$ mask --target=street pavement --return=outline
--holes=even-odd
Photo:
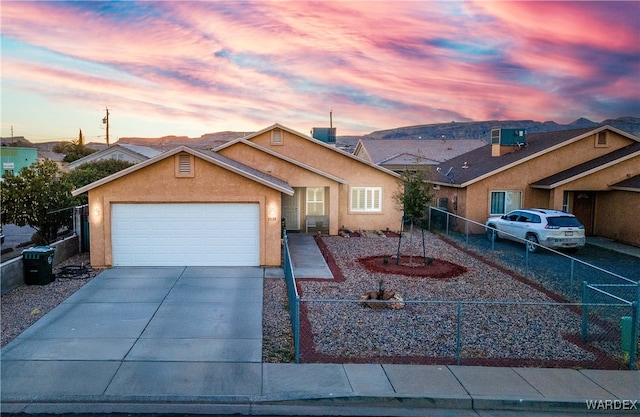
[[[515,412],[530,415],[638,414],[640,395],[640,372],[595,370],[419,365],[262,363],[262,315],[263,279],[282,277],[278,268],[173,267],[169,268],[116,268],[105,270],[1,350],[0,409],[3,413],[134,413],[281,415],[499,416]],[[299,246],[314,243],[302,238],[292,250],[310,250]]]

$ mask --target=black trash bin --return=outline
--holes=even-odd
[[[45,285],[55,280],[55,277],[53,273],[53,260],[55,248],[48,246],[38,246],[23,250],[22,255],[23,257],[25,284],[30,285]]]

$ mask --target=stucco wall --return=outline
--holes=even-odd
[[[596,235],[608,237],[622,242],[640,247],[640,225],[638,209],[640,206],[640,193],[636,192],[620,191],[612,191],[608,192],[597,193],[596,199],[594,232]]]
[[[609,132],[609,147],[595,147],[596,135],[592,135],[575,142],[559,148],[508,169],[500,173],[474,183],[467,187],[467,196],[466,211],[459,214],[479,222],[484,222],[490,215],[489,199],[491,191],[502,190],[523,190],[522,207],[535,207],[550,208],[562,210],[562,192],[559,198],[548,191],[531,189],[529,184],[603,155],[630,144],[630,140],[613,132]],[[607,189],[608,185],[614,183],[614,177],[621,181],[632,170],[627,164],[622,163],[620,168],[614,169],[615,175],[608,172],[601,172],[594,174],[583,186],[589,187],[589,182],[596,184],[601,188],[585,188],[588,189]],[[572,183],[570,188],[577,189],[578,185]]]
[[[338,233],[339,228],[338,219],[338,201],[339,184],[336,180],[320,174],[252,147],[244,143],[240,142],[219,151],[221,155],[228,157],[256,169],[260,170],[285,181],[294,188],[301,188],[297,191],[303,193],[300,200],[301,228],[303,229],[305,210],[304,197],[304,187],[326,187],[325,200],[325,210],[330,219],[329,233],[334,235]]]
[[[354,229],[362,229],[367,230],[388,228],[395,230],[399,229],[402,218],[401,210],[396,207],[394,195],[402,185],[401,179],[367,164],[357,158],[345,155],[332,148],[293,134],[283,130],[283,140],[281,145],[271,144],[271,130],[250,139],[254,143],[278,153],[282,154],[334,176],[348,181],[348,185],[340,185],[337,195],[338,207],[338,227],[344,226]],[[350,187],[382,187],[382,211],[378,213],[354,213],[349,210],[350,192]]]
[[[198,158],[194,158],[194,177],[175,177],[174,172],[176,156],[171,156],[89,191],[89,218],[91,230],[91,263],[97,267],[107,267],[113,265],[111,234],[111,204],[118,203],[222,203],[228,202],[241,203],[258,203],[260,207],[260,264],[266,266],[276,266],[281,264],[280,221],[267,221],[267,209],[273,207],[276,211],[273,216],[280,220],[280,192],[257,182]]]

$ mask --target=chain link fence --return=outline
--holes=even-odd
[[[421,300],[384,301],[341,299],[321,299],[300,297],[288,252],[286,234],[284,238],[284,261],[296,362],[357,363],[398,363],[521,366],[577,367],[595,369],[637,369],[639,283],[563,254],[541,248],[534,254],[527,251],[526,246],[504,250],[487,239],[470,233],[471,223],[461,218],[451,221],[451,214],[447,213],[441,228],[428,227],[435,232],[441,231],[453,245],[458,245],[500,269],[511,271],[524,278],[537,290],[543,292],[556,302]]]
[[[398,363],[503,366],[535,366],[619,369],[631,360],[630,353],[623,348],[619,321],[601,319],[601,309],[620,317],[633,315],[633,307],[625,303],[595,303],[591,304],[439,301],[403,301],[401,308],[390,308],[394,301],[325,300],[301,298],[300,362],[356,363]],[[584,335],[583,310],[589,317]]]

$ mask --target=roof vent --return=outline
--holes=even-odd
[[[186,153],[182,153],[177,155],[175,159],[175,177],[194,177],[194,156]]]

